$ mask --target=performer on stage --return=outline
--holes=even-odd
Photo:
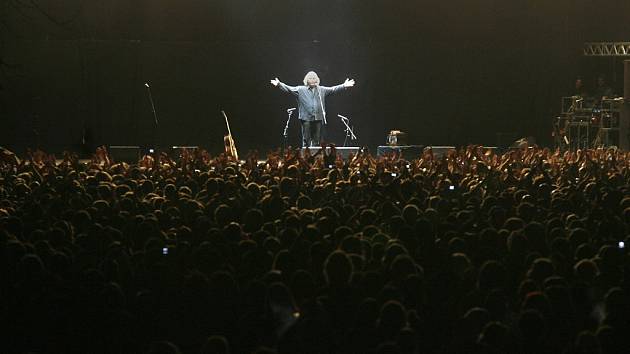
[[[614,97],[613,89],[608,85],[604,76],[605,75],[598,75],[596,82],[596,87],[594,91],[594,99],[599,105],[603,99],[611,98]]]
[[[575,90],[573,94],[573,96],[575,96],[579,97],[583,99],[587,98],[589,95],[583,80],[581,77],[577,77],[575,83]]]
[[[332,87],[320,86],[320,80],[315,72],[311,71],[306,74],[303,81],[304,86],[289,86],[279,81],[278,78],[271,80],[271,84],[286,92],[290,93],[297,97],[299,115],[298,117],[301,123],[302,137],[302,147],[315,146],[320,146],[322,121],[326,125],[326,120],[325,97],[333,93],[338,92],[346,88],[354,86],[355,80],[346,79],[344,83]]]

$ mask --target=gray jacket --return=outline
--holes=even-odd
[[[305,121],[316,121],[323,120],[326,105],[325,104],[325,97],[331,94],[345,89],[345,87],[341,84],[331,87],[323,86],[317,86],[313,88],[309,88],[308,86],[290,86],[280,82],[277,86],[284,91],[292,94],[297,97],[299,115],[298,118]],[[324,109],[322,113],[322,105]]]

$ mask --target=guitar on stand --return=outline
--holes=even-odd
[[[233,137],[232,138],[231,130],[229,124],[228,118],[225,112],[221,111],[225,119],[226,124],[228,132],[228,133],[229,134],[224,136],[224,143],[225,153],[228,158],[237,161],[239,161],[238,154]]]

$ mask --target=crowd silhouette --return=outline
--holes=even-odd
[[[630,217],[630,154],[617,149],[603,149],[562,152],[536,147],[510,150],[500,154],[473,145],[438,155],[429,149],[412,161],[396,155],[373,158],[365,148],[343,161],[330,146],[314,156],[290,149],[285,153],[249,154],[243,162],[197,150],[172,158],[165,154],[147,155],[135,164],[113,161],[105,148],[99,148],[88,163],[67,152],[61,159],[37,150],[20,157],[5,148],[0,151],[0,244],[2,255],[2,310],[6,325],[1,353],[519,353],[624,353],[630,345],[629,257],[626,248]]]

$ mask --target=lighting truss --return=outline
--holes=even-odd
[[[584,44],[583,51],[585,56],[630,56],[630,42],[586,42]]]

